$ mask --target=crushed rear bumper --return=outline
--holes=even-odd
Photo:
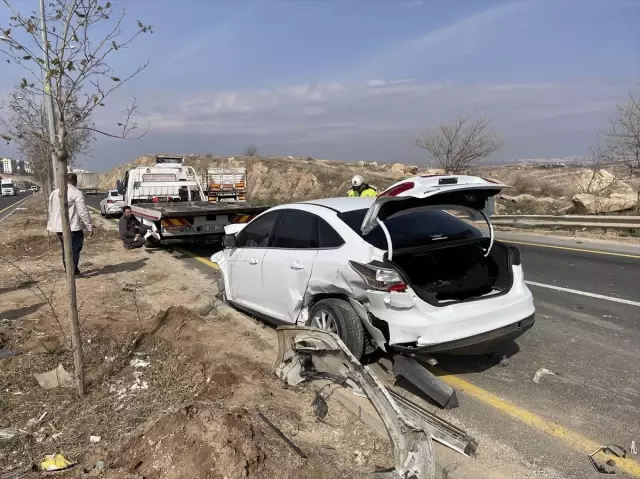
[[[479,334],[456,340],[427,346],[397,345],[390,346],[394,349],[403,352],[432,353],[450,354],[461,355],[476,355],[487,354],[493,351],[497,345],[516,339],[535,325],[535,313],[521,320],[503,327]]]

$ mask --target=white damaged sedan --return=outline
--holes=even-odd
[[[507,186],[473,176],[431,175],[406,179],[390,187],[375,198],[331,198],[281,205],[268,210],[247,223],[227,226],[222,249],[210,258],[220,267],[219,295],[222,299],[251,314],[270,322],[309,325],[334,331],[358,359],[366,351],[391,348],[407,352],[468,354],[488,354],[500,343],[516,338],[533,326],[535,313],[532,295],[524,281],[520,252],[516,247],[495,240],[487,209],[493,196]],[[448,211],[466,211],[474,219],[484,219],[490,227],[488,235]]]

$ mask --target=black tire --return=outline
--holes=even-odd
[[[336,298],[328,298],[319,301],[312,307],[309,315],[308,326],[314,326],[313,321],[314,317],[322,312],[327,313],[332,316],[335,321],[337,328],[337,334],[347,347],[358,360],[362,357],[364,350],[364,330],[360,319],[357,313],[351,305],[347,301]]]
[[[101,216],[106,218],[107,217],[106,212],[105,214],[101,208],[100,212]]]

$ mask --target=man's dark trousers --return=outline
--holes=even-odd
[[[72,231],[71,234],[72,251],[74,267],[74,271],[77,275],[79,272],[79,267],[80,253],[83,248],[84,237],[84,233],[81,229],[80,231]],[[62,253],[63,265],[66,269],[64,247],[63,241],[63,237],[62,233],[58,232],[57,235],[60,241],[62,248]]]

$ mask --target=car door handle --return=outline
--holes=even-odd
[[[258,262],[255,258],[251,258],[249,261],[250,264],[252,265],[256,265]]]
[[[304,265],[298,262],[294,262],[290,265],[291,269],[297,270],[301,270],[304,269]]]

